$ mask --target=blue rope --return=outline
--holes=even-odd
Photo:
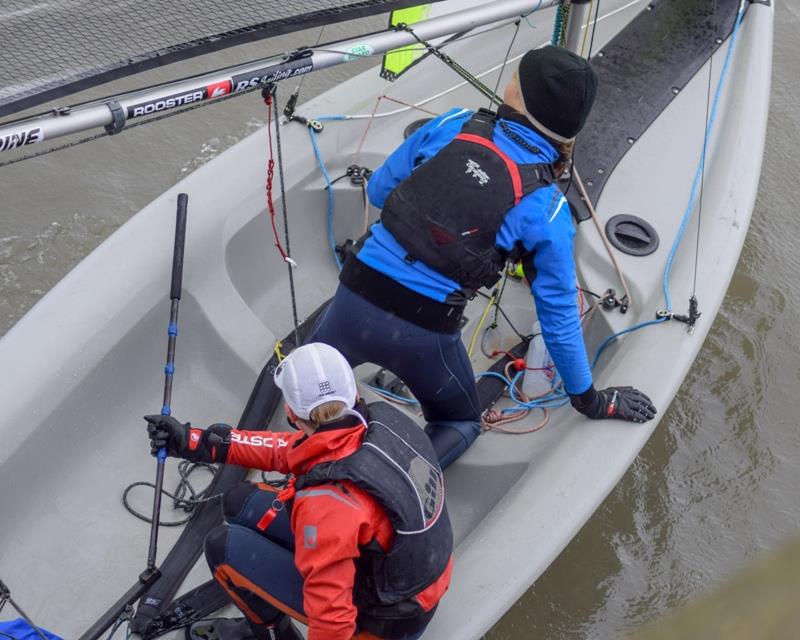
[[[653,320],[643,322],[611,335],[606,338],[601,344],[596,352],[591,364],[591,369],[593,370],[603,350],[613,341],[623,335],[654,324],[660,324],[668,319],[664,317]]]
[[[744,2],[737,15],[713,102],[705,133],[701,158],[692,183],[689,202],[685,211],[677,234],[666,262],[663,285],[667,311],[672,311],[669,285],[669,278],[673,262],[693,210],[697,194],[697,189],[703,172],[707,147],[715,122],[722,90],[729,68],[739,29],[744,13]],[[519,407],[531,409],[538,408],[555,408],[567,404],[569,400],[565,390],[554,387],[551,393],[544,397],[528,402],[521,401],[516,395],[516,386],[524,371],[520,371],[511,380],[500,374],[487,371],[476,375],[476,378],[489,376],[499,378],[506,384],[512,401]],[[591,370],[595,368],[601,354],[611,343],[623,335],[666,321],[668,317],[663,317],[640,323],[608,336],[598,347],[591,364]],[[553,45],[561,28],[561,7],[556,14],[553,37]],[[503,409],[502,413],[518,412],[516,408]]]
[[[515,392],[516,385],[519,381],[520,376],[524,375],[524,371],[518,371],[512,380],[499,373],[492,371],[486,371],[475,374],[475,378],[488,377],[496,378],[502,381],[508,389],[510,398],[518,407],[530,409],[539,408],[556,408],[562,406],[568,402],[567,394],[563,391],[554,388],[552,392],[546,396],[525,402],[518,398]],[[507,413],[519,411],[519,408],[502,409],[502,413]],[[558,382],[553,385],[558,387]]]
[[[697,190],[704,168],[706,151],[717,113],[720,97],[736,41],[738,32],[744,13],[744,4],[743,2],[736,18],[729,45],[715,94],[704,138],[702,154],[694,178],[691,189],[689,202],[685,211],[677,234],[666,262],[663,281],[665,301],[667,312],[672,310],[669,282],[673,261],[684,234],[693,210],[697,194]]]
[[[366,387],[380,394],[391,398],[409,405],[419,405],[419,402],[413,399],[402,396],[395,394],[388,390],[381,387],[376,386],[365,383]]]
[[[319,167],[325,181],[328,198],[327,223],[328,238],[331,250],[338,269],[341,270],[342,265],[336,250],[336,246],[333,226],[334,214],[334,197],[333,193],[332,182],[325,166],[316,138],[316,133],[311,127],[307,127],[311,141]]]
[[[558,389],[559,383],[554,380],[553,387],[548,395],[525,402],[516,396],[516,387],[525,371],[518,371],[513,378],[509,387],[509,395],[513,402],[520,407],[528,409],[541,408],[556,408],[562,406],[568,402],[567,394],[563,390]],[[514,408],[509,411],[515,411]]]

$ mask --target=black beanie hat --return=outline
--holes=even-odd
[[[528,51],[521,59],[518,70],[519,83],[523,102],[528,116],[532,116],[533,124],[542,129],[542,133],[558,140],[565,141],[575,137],[585,124],[595,98],[598,80],[597,75],[587,60],[561,47],[548,46]]]

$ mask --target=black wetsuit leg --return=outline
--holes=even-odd
[[[371,362],[389,370],[401,378],[420,402],[425,417],[429,422],[428,432],[443,468],[461,455],[480,433],[480,409],[473,371],[459,332],[447,334],[434,332],[420,327],[378,307],[340,284],[331,303],[312,330],[307,342],[324,342],[340,350],[353,367],[365,362]]]
[[[205,539],[205,555],[212,574],[235,603],[253,624],[275,624],[284,613],[301,620],[305,618],[302,592],[303,580],[294,563],[294,542],[287,508],[280,511],[265,533],[256,530],[256,524],[271,506],[276,494],[272,487],[241,482],[223,496],[223,512],[227,523],[214,528]]]

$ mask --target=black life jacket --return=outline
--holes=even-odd
[[[412,262],[418,260],[470,290],[476,290],[482,286],[492,287],[499,279],[500,272],[508,259],[517,260],[522,252],[521,246],[508,253],[495,245],[496,235],[507,212],[524,197],[539,188],[551,185],[555,180],[552,165],[548,163],[517,164],[494,144],[492,137],[497,115],[482,108],[465,122],[457,136],[395,188],[387,197],[381,216],[381,221],[408,253],[406,260]]]
[[[369,423],[361,447],[348,457],[314,466],[310,472],[297,478],[295,485],[297,491],[304,487],[346,480],[367,492],[383,506],[396,533],[392,546],[386,552],[374,541],[361,549],[362,555],[356,562],[356,583],[353,600],[359,610],[359,626],[379,635],[384,630],[377,622],[415,618],[425,614],[413,597],[438,579],[446,568],[452,554],[453,536],[444,498],[443,475],[429,438],[413,421],[396,408],[383,402],[369,404]]]

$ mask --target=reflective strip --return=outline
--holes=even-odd
[[[474,134],[460,133],[454,139],[461,140],[470,142],[481,145],[495,152],[504,162],[510,175],[513,187],[515,199],[514,205],[517,205],[522,198],[523,194],[521,177],[516,163],[512,160],[504,153],[492,142],[480,136]]]
[[[565,203],[567,202],[565,197],[562,195],[558,205],[556,209],[548,221],[548,223],[551,223],[557,215]]]
[[[470,112],[470,109],[462,108],[461,110],[444,118],[437,124],[437,128],[440,127],[451,119],[456,118],[466,113]]]
[[[330,489],[308,489],[299,491],[295,495],[296,499],[303,497],[328,496],[340,501],[352,508],[356,509],[360,507],[359,503],[351,501]]]
[[[369,424],[371,425],[373,424],[380,425],[388,431],[394,436],[402,442],[430,467],[439,473],[442,473],[438,470],[421,454],[409,443],[401,436],[394,431],[384,423],[377,420],[371,420]]]

